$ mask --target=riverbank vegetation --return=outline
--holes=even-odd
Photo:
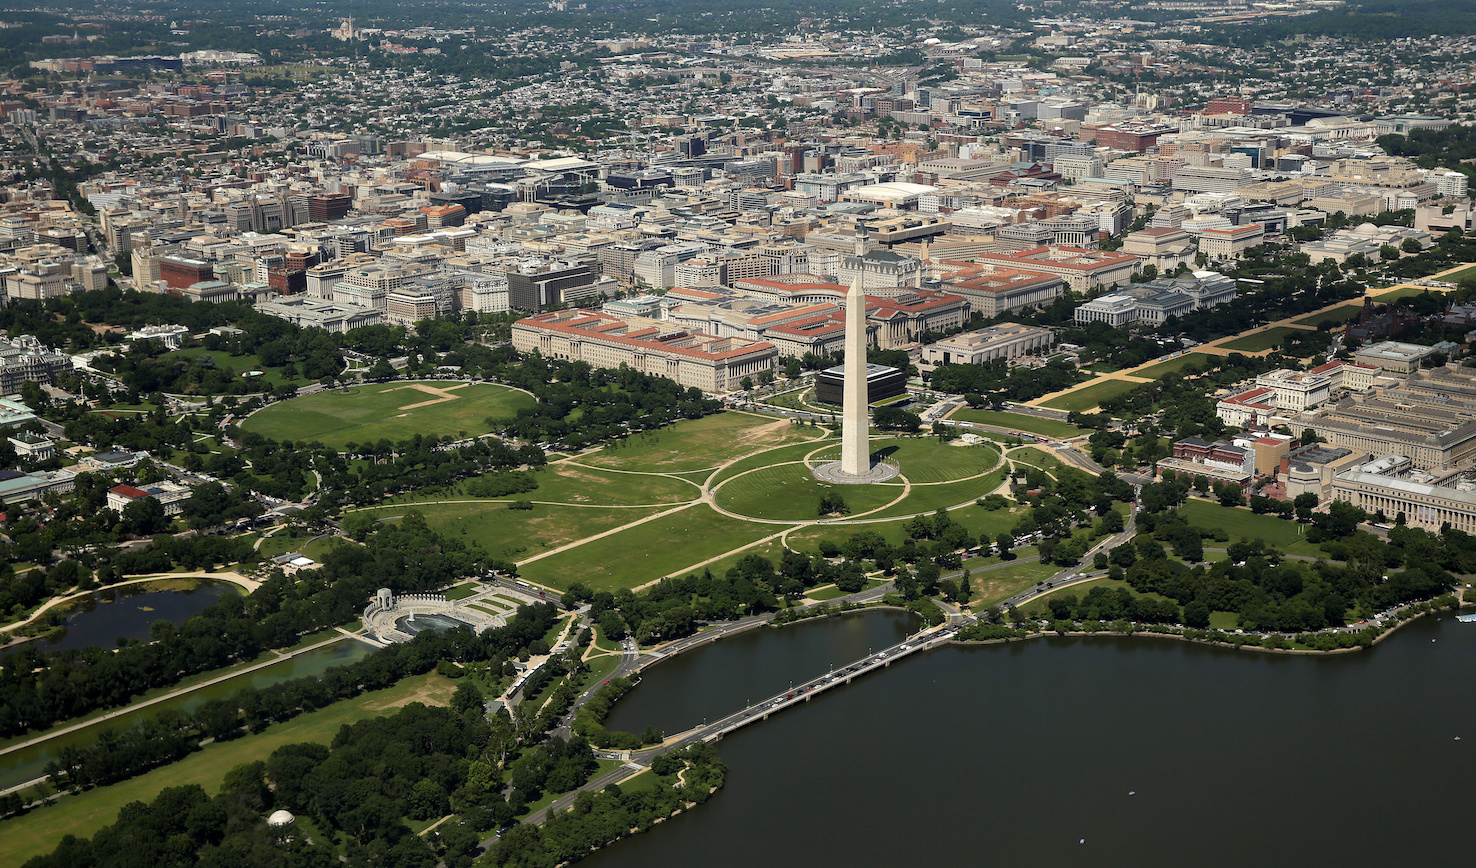
[[[712,746],[701,742],[679,751],[670,752],[654,761],[651,768],[656,777],[655,784],[625,793],[619,785],[610,785],[598,793],[580,792],[569,811],[551,816],[541,825],[523,824],[505,833],[493,846],[486,857],[490,865],[526,868],[547,868],[578,860],[590,852],[629,835],[641,832],[681,811],[704,802],[725,782],[726,768]]]

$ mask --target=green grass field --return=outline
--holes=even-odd
[[[612,506],[684,503],[698,498],[702,494],[698,485],[663,475],[620,473],[580,466],[561,460],[534,471],[539,487],[533,491],[485,501],[489,504],[503,500],[531,500],[540,502]],[[405,504],[439,503],[459,499],[475,499],[466,493],[467,483],[459,483],[431,492],[419,492],[394,498],[389,502]]]
[[[875,518],[930,513],[940,508],[951,508],[982,497],[994,491],[1004,479],[1007,469],[1002,467],[980,478],[931,485],[913,486],[905,500],[882,509],[866,517]]]
[[[772,449],[740,459],[725,467],[713,477],[715,485],[748,471],[790,462],[799,462],[814,453],[816,459],[825,456],[831,456],[830,461],[839,456],[839,440],[822,441],[799,443]],[[684,474],[683,478],[692,478],[693,474]]]
[[[1067,439],[1083,436],[1089,432],[1075,426],[1055,420],[1008,412],[961,408],[950,416],[950,421],[963,421],[995,426],[1007,429],[1036,434],[1055,439]]]
[[[1010,459],[1016,463],[1025,464],[1044,470],[1053,475],[1064,469],[1071,467],[1058,459],[1053,455],[1037,447],[1015,448],[1009,452]]]
[[[782,530],[782,526],[747,522],[726,517],[704,505],[697,505],[581,545],[526,565],[520,571],[528,580],[563,589],[578,580],[596,590],[612,590],[635,587],[683,570]]]
[[[816,480],[806,464],[792,463],[775,466],[763,466],[721,482],[716,501],[724,508],[743,515],[772,520],[801,521],[817,519],[817,504],[827,491],[835,490],[842,495],[854,516],[888,505],[907,489],[901,480],[869,486],[828,486]],[[890,505],[884,514],[904,515],[954,505],[978,495],[968,493],[989,484],[987,477],[973,482],[959,482],[943,492],[948,483],[986,472],[998,462],[998,451],[988,446],[951,446],[930,438],[894,438],[873,441],[873,455],[898,462],[905,477],[914,484],[905,503]],[[774,460],[768,454],[741,463],[747,466],[759,465],[762,459]],[[816,459],[824,459],[838,447],[829,447]],[[913,500],[918,498],[920,505],[913,507]],[[782,452],[797,452],[793,447]]]
[[[516,561],[641,519],[660,512],[668,507],[635,508],[558,506],[535,504],[531,510],[511,510],[506,505],[487,501],[475,501],[464,503],[425,503],[372,509],[369,514],[379,517],[398,515],[410,508],[419,510],[433,529],[476,543],[494,557]]]
[[[1438,296],[1444,291],[1438,288],[1410,286],[1403,286],[1397,289],[1391,288],[1387,291],[1371,290],[1370,294],[1374,295],[1376,303],[1385,304],[1404,299],[1421,295],[1428,292]],[[1449,280],[1449,278],[1441,278],[1441,280]]]
[[[273,557],[294,551],[300,554],[321,562],[336,545],[346,544],[346,540],[340,537],[325,537],[320,539],[313,536],[290,535],[280,532],[264,539],[259,550],[266,557]]]
[[[999,461],[999,451],[990,445],[958,446],[942,443],[932,437],[884,441],[872,440],[873,453],[887,460],[897,461],[903,475],[914,485],[947,482],[978,475],[992,469]]]
[[[974,593],[971,605],[977,607],[988,607],[1008,598],[1050,577],[1060,570],[1059,566],[1032,561],[1027,563],[1007,562],[1007,566],[1001,566],[991,569],[973,569],[969,582]]]
[[[1102,401],[1123,394],[1144,384],[1125,380],[1107,379],[1074,391],[1064,394],[1043,402],[1044,406],[1061,410],[1083,412],[1096,409]]]
[[[1243,537],[1249,539],[1259,538],[1272,545],[1285,546],[1304,541],[1300,532],[1304,527],[1292,521],[1264,515],[1258,515],[1245,508],[1223,507],[1209,502],[1191,499],[1180,507],[1180,511],[1192,526],[1207,529],[1224,529],[1233,542]]]
[[[385,438],[393,443],[421,434],[442,436],[475,435],[488,432],[487,417],[511,417],[520,408],[532,406],[535,400],[528,394],[493,384],[463,384],[443,381],[422,384],[397,382],[363,385],[351,389],[348,394],[336,390],[300,397],[266,407],[242,422],[242,428],[277,440],[318,441],[329,447],[341,448],[348,442],[373,443]],[[441,390],[454,397],[441,401],[437,394],[428,393],[416,387]]]
[[[786,550],[784,545],[777,539],[754,545],[740,552],[729,555],[705,567],[715,576],[724,575],[728,570],[735,566],[740,559],[749,555],[756,555],[766,558],[777,567]]]
[[[1341,325],[1350,319],[1357,317],[1362,309],[1362,304],[1349,304],[1293,321],[1299,325],[1306,325],[1320,328],[1323,324]]]
[[[1476,279],[1476,265],[1436,278],[1439,280],[1447,282],[1458,283],[1462,280],[1469,279]]]
[[[633,435],[623,447],[610,447],[581,458],[580,463],[603,468],[663,472],[686,472],[715,467],[725,461],[761,449],[807,439],[814,436],[813,430],[792,425],[787,421],[729,411],[695,420],[683,421],[661,430]]]
[[[1160,378],[1169,374],[1178,372],[1191,364],[1197,364],[1204,368],[1206,362],[1212,358],[1208,354],[1191,352],[1179,357],[1131,372],[1131,376],[1143,377],[1151,380]]]
[[[830,485],[819,482],[806,464],[787,464],[755,470],[723,483],[716,492],[716,502],[723,508],[742,515],[756,518],[789,521],[804,521],[818,519],[818,504],[827,493],[840,493],[853,514],[860,514],[887,504],[904,493],[904,486],[897,482],[869,485]]]
[[[1304,330],[1286,326],[1280,326],[1220,344],[1223,349],[1246,352],[1255,352],[1273,349],[1278,346],[1286,335],[1300,332]]]
[[[794,531],[786,538],[789,548],[804,552],[816,552],[820,542],[825,539],[839,546],[862,530],[878,532],[890,545],[900,545],[906,536],[903,529],[906,519],[896,519],[890,521],[855,524],[837,524],[817,525]],[[1021,513],[1010,510],[988,511],[976,506],[970,505],[948,511],[950,518],[964,527],[976,538],[986,533],[992,536],[1010,529],[1019,519]]]
[[[35,856],[52,851],[64,835],[88,836],[115,820],[120,809],[132,801],[149,801],[166,787],[199,784],[212,794],[217,791],[226,772],[238,765],[264,758],[281,745],[305,742],[329,743],[341,727],[365,718],[387,715],[413,700],[440,706],[448,703],[456,684],[433,673],[404,680],[393,687],[345,700],[267,728],[264,732],[230,741],[212,744],[184,759],[130,780],[65,797],[56,804],[0,824],[0,852],[6,865],[18,865]]]

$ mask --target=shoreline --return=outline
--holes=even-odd
[[[45,634],[34,636],[15,636],[14,632],[31,624],[53,609],[101,591],[153,582],[193,579],[199,581],[213,580],[226,582],[240,588],[247,596],[261,586],[261,582],[246,577],[235,571],[223,571],[215,573],[206,573],[202,571],[158,574],[132,578],[86,590],[81,590],[65,596],[52,598],[23,620],[0,626],[0,650],[15,645],[34,640]]]
[[[1140,636],[1151,638],[1167,639],[1240,651],[1247,650],[1264,653],[1299,655],[1320,655],[1353,653],[1370,649],[1394,634],[1403,627],[1425,617],[1436,614],[1447,607],[1439,609],[1427,609],[1398,621],[1373,638],[1367,648],[1359,645],[1324,650],[1305,648],[1268,648],[1258,644],[1227,642],[1187,636],[1180,633],[1145,630],[1120,631],[1108,629],[1093,631],[1075,630],[1062,633],[1051,630],[1038,630],[1023,636],[982,640],[949,639],[947,644],[963,646],[979,646],[1028,641],[1049,636],[1076,637],[1080,638],[1102,636],[1129,638]],[[1461,605],[1448,608],[1453,613],[1460,612]]]

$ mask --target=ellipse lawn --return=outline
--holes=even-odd
[[[332,390],[299,397],[265,407],[240,423],[243,429],[275,440],[304,442],[317,441],[328,447],[342,449],[347,443],[371,444],[384,439],[396,444],[417,434],[442,436],[477,435],[488,433],[487,418],[512,418],[520,408],[533,406],[536,400],[526,393],[495,384],[438,381],[425,383],[399,382],[360,385],[345,391]]]

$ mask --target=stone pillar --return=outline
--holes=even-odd
[[[854,280],[846,299],[846,315],[841,472],[849,476],[864,477],[870,469],[869,442],[868,387],[867,380],[865,304],[861,278],[857,276]]]

